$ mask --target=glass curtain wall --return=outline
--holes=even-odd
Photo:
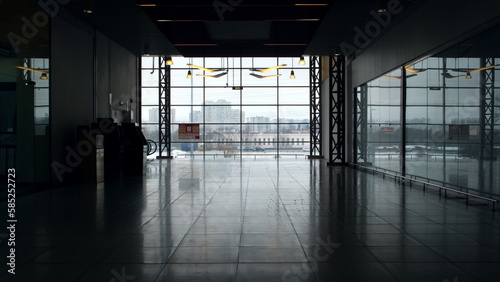
[[[366,109],[366,133],[362,133],[364,140],[358,140],[358,144],[365,144],[364,152],[366,152],[363,161],[369,163],[374,166],[394,171],[400,171],[399,155],[401,142],[401,114],[400,110],[401,100],[401,79],[399,70],[395,70],[360,87],[357,94],[359,100],[366,99],[364,109]],[[358,113],[358,119],[360,119],[362,113]],[[361,138],[361,132],[358,132],[358,138]]]
[[[500,180],[500,167],[497,160],[500,147],[500,53],[498,52],[500,44],[499,27],[495,27],[435,55],[408,66],[404,67],[406,74],[406,88],[403,92],[390,82],[398,80],[401,86],[401,68],[357,88],[358,105],[367,105],[358,107],[357,142],[361,145],[357,158],[359,163],[366,163],[375,167],[402,172],[397,162],[404,160],[406,174],[464,191],[490,197],[500,195],[500,189],[497,184]],[[403,123],[396,122],[400,114],[400,103],[402,95],[406,95],[406,117]],[[399,129],[404,126],[406,130],[404,140],[400,134]],[[404,159],[399,144],[405,147]]]
[[[308,153],[310,140],[309,127],[309,72],[308,65],[298,65],[298,58],[174,58],[174,63],[171,67],[171,117],[172,155],[179,157],[194,155],[204,155],[227,157],[240,156],[263,157],[290,156],[294,157]],[[142,57],[142,124],[146,137],[153,140],[158,140],[158,65],[158,57]],[[200,124],[200,140],[179,139],[178,129],[180,124]],[[294,79],[290,78],[291,71],[296,75]],[[187,79],[188,71],[192,77]]]

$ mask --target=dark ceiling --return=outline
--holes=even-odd
[[[354,27],[363,29],[371,22],[376,22],[373,16],[373,11],[379,8],[386,8],[387,1],[368,0],[339,0],[335,1],[319,0],[194,0],[187,1],[170,0],[72,0],[65,5],[69,11],[96,27],[105,34],[138,55],[144,54],[195,57],[199,56],[220,57],[245,56],[249,57],[319,55],[330,55],[341,51],[339,47],[342,42],[352,45],[356,34]],[[393,24],[405,13],[409,13],[418,1],[404,0],[398,1],[388,0],[399,4],[404,13],[397,15],[390,15]],[[88,15],[82,11],[90,9],[94,12]],[[382,33],[391,27],[380,28]]]

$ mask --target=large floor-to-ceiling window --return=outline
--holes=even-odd
[[[171,153],[175,156],[202,155],[219,156],[248,156],[257,157],[295,156],[309,153],[310,142],[309,121],[310,110],[309,103],[309,67],[307,61],[305,65],[298,65],[299,58],[174,58],[174,64],[170,66],[171,142]],[[147,139],[158,141],[160,116],[159,107],[159,61],[157,57],[142,57],[142,126]],[[200,124],[200,139],[180,139],[178,129],[184,124]]]
[[[369,82],[358,89],[359,99],[364,99],[365,107],[365,118],[366,132],[363,132],[364,141],[362,141],[364,161],[370,163],[371,165],[395,171],[399,171],[400,167],[399,163],[398,154],[400,150],[401,122],[401,114],[400,109],[401,101],[400,97],[401,87],[401,83],[397,71],[395,71]]]
[[[486,196],[500,195],[500,190],[496,184],[500,181],[500,167],[498,163],[500,144],[500,54],[497,49],[500,45],[499,27],[494,27],[468,39],[439,53],[391,72],[356,88],[358,103],[357,143],[360,148],[357,159],[358,163],[394,171],[465,191]]]

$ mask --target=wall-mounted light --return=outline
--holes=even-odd
[[[192,74],[190,70],[188,70],[188,72],[186,76],[186,78],[192,78]]]
[[[301,56],[299,61],[298,64],[301,65],[305,65],[306,63],[304,56]]]
[[[166,60],[166,65],[173,65],[174,63],[172,59],[172,57],[167,57]]]

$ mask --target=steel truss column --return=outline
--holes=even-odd
[[[481,121],[480,127],[481,135],[480,134],[481,140],[480,159],[495,159],[493,147],[494,143],[494,68],[490,68],[480,72],[480,99]],[[481,58],[481,68],[494,66],[494,58]]]
[[[321,124],[321,59],[319,56],[311,56],[310,59],[310,143],[310,158],[322,158],[322,147],[321,136],[322,135]]]
[[[354,102],[356,106],[356,110],[354,113],[354,119],[356,123],[356,136],[354,140],[355,144],[354,149],[354,154],[356,163],[365,163],[368,161],[367,156],[367,134],[368,136],[367,127],[367,109],[368,111],[367,102],[367,84],[364,84],[357,88],[357,92],[354,98]]]
[[[31,79],[31,72],[26,70],[23,70],[22,73],[23,73],[23,77],[24,81],[30,81]],[[31,67],[31,60],[28,58],[22,58],[22,66],[29,68]]]
[[[330,56],[329,63],[330,80],[329,91],[329,98],[330,118],[329,122],[330,136],[329,142],[330,146],[329,160],[328,165],[346,165],[345,152],[345,72],[345,57],[340,55],[338,56]]]
[[[171,72],[170,65],[166,65],[167,57],[161,57],[160,55],[159,60],[159,158],[163,157],[170,158],[171,156],[171,102],[170,104],[171,98]],[[166,149],[166,156],[163,155]]]

